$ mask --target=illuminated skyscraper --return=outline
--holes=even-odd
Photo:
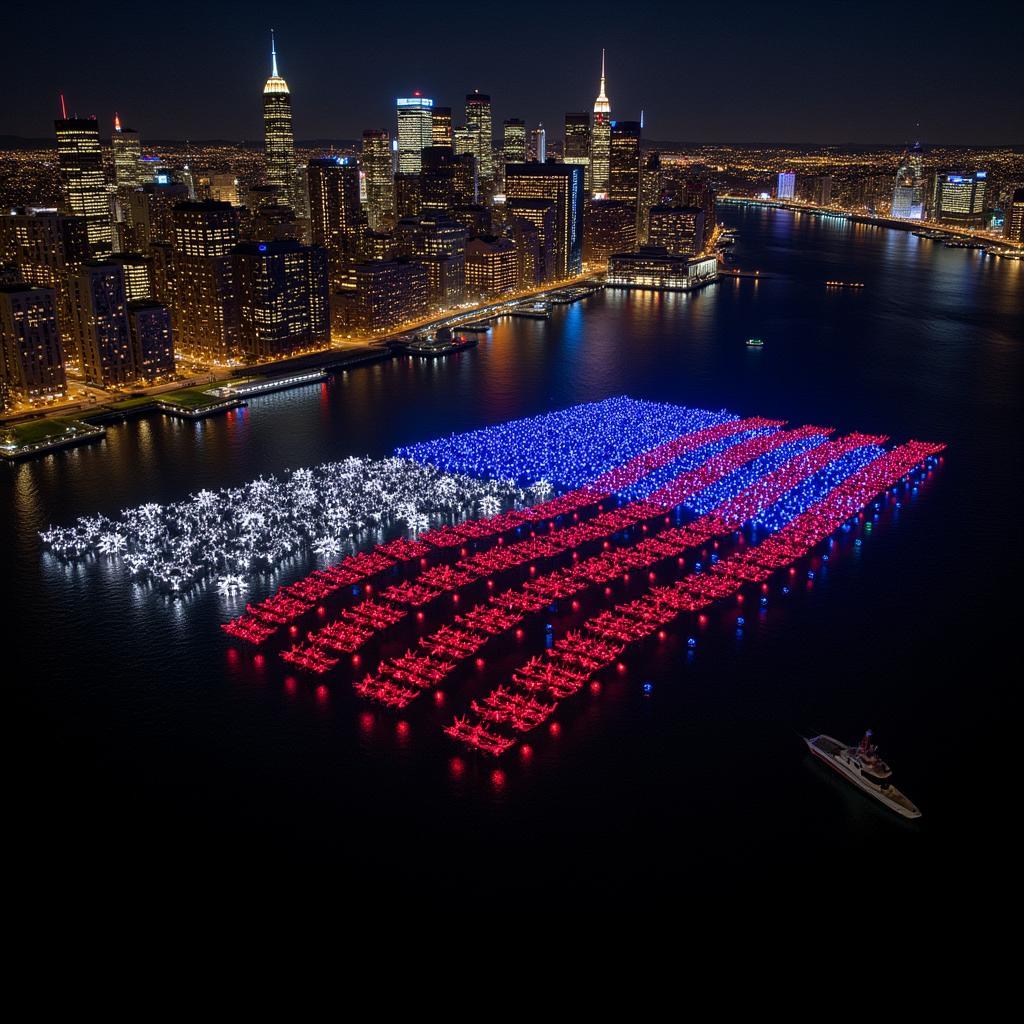
[[[264,88],[264,120],[266,180],[269,184],[277,186],[281,202],[295,207],[295,162],[291,102],[287,83],[278,74],[275,45],[272,32],[272,73]]]
[[[952,173],[936,173],[934,180],[930,209],[931,219],[948,224],[974,228],[984,227],[985,221],[987,182],[988,176],[986,171],[977,171],[973,173],[956,174]]]
[[[524,163],[526,159],[526,130],[524,120],[517,118],[511,118],[504,121],[503,128],[503,164],[518,163]]]
[[[921,220],[924,216],[923,154],[920,143],[916,143],[903,154],[896,177],[891,210],[891,214],[894,218],[914,220]]]
[[[127,306],[130,333],[135,355],[139,377],[148,382],[173,375],[176,370],[173,339],[171,311],[167,306],[152,300],[144,299],[135,301],[129,300]]]
[[[479,138],[480,130],[478,123],[454,128],[454,151],[456,155],[471,158],[474,166],[473,192],[470,202],[475,203],[480,199],[483,192],[483,186],[481,182],[477,155],[480,150]]]
[[[178,347],[189,356],[222,363],[239,355],[237,286],[232,251],[239,241],[239,210],[227,203],[206,201],[178,203],[173,212],[175,238],[173,262],[175,307]]]
[[[398,172],[405,174],[417,174],[421,169],[421,155],[423,149],[433,144],[433,119],[432,114],[433,100],[416,94],[412,97],[398,98],[396,102],[398,131]]]
[[[359,170],[354,158],[332,156],[312,159],[308,165],[312,240],[315,245],[323,246],[329,254],[331,290],[351,285],[355,266],[359,259],[361,237],[366,225],[366,218],[359,199]]]
[[[680,207],[654,206],[648,213],[647,245],[664,248],[671,255],[695,255],[701,251],[705,235],[704,222],[704,211],[697,207]]]
[[[546,139],[546,132],[541,122],[536,128],[531,131],[531,144],[530,149],[532,159],[544,164],[547,158]]]
[[[242,351],[252,359],[280,358],[302,350],[324,345],[329,341],[328,263],[326,250],[317,245],[306,247],[294,241],[276,241],[267,243],[248,243],[237,246],[233,253],[239,300],[239,338]]]
[[[115,113],[112,140],[117,204],[115,222],[116,220],[117,247],[121,252],[129,249],[129,197],[132,190],[142,185],[145,179],[142,163],[141,144],[139,134],[131,128],[122,128],[119,116]]]
[[[637,217],[637,240],[640,245],[647,244],[647,232],[649,220],[649,210],[662,203],[662,192],[663,186],[660,157],[658,153],[651,153],[646,158],[641,160]]]
[[[107,189],[96,119],[70,118],[55,121],[61,185],[65,205],[69,213],[86,218],[88,240],[91,254],[99,256],[109,253],[112,248],[112,224],[110,198]]]
[[[452,111],[450,107],[434,107],[432,113],[432,145],[436,147],[452,147],[453,143],[452,116]]]
[[[525,199],[538,200],[552,200],[555,204],[555,224],[554,243],[555,273],[558,279],[580,274],[582,266],[583,206],[583,167],[561,163],[525,163],[506,166],[505,193],[507,200]]]
[[[636,251],[636,214],[631,204],[619,200],[592,200],[587,209],[586,218],[584,255],[591,269],[608,262],[612,255]]]
[[[610,102],[606,94],[605,77],[605,51],[602,49],[602,61],[599,93],[594,105],[594,119],[591,137],[591,184],[592,192],[595,197],[605,197],[608,191],[611,132],[611,113]]]
[[[467,126],[477,126],[475,155],[476,159],[480,193],[489,199],[493,195],[494,185],[493,154],[493,127],[490,96],[475,91],[466,96],[465,114]]]
[[[380,232],[385,230],[393,223],[395,202],[391,139],[387,131],[369,128],[363,132],[362,147],[362,167],[365,177],[366,207],[369,224],[372,230]]]
[[[796,176],[794,172],[780,172],[777,177],[777,181],[776,198],[783,200],[790,200],[794,198],[795,194]]]
[[[1004,235],[1010,241],[1018,243],[1024,241],[1024,189],[1015,189],[1006,207],[1004,221]]]
[[[588,112],[566,113],[564,124],[564,144],[563,159],[565,163],[578,164],[584,167],[585,192],[589,195],[591,174],[590,165],[591,137],[591,120]]]
[[[617,121],[612,123],[610,143],[609,177],[608,192],[609,198],[630,203],[636,208],[639,196],[640,154],[641,127],[639,122],[629,121]]]

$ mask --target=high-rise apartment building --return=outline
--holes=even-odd
[[[128,301],[127,310],[131,340],[135,353],[138,375],[141,380],[151,383],[159,379],[172,377],[176,371],[171,312],[167,305],[148,299]]]
[[[432,127],[432,145],[436,147],[446,147],[451,148],[453,144],[453,124],[451,107],[434,107],[432,111],[431,123]]]
[[[484,299],[496,298],[514,289],[518,279],[518,268],[516,248],[512,239],[486,236],[470,240],[466,248],[466,288],[469,293]]]
[[[932,220],[951,225],[972,228],[985,227],[988,174],[984,170],[969,173],[959,173],[939,172],[934,177],[930,206],[930,216]]]
[[[506,201],[520,199],[553,201],[555,205],[555,273],[559,279],[578,275],[582,268],[583,216],[584,205],[583,182],[584,172],[582,166],[560,163],[526,163],[517,165],[507,164],[505,186]]]
[[[221,363],[237,358],[239,353],[237,285],[232,251],[239,241],[239,211],[227,203],[205,201],[181,203],[174,208],[175,240],[173,262],[173,281],[177,334],[176,344],[182,353],[191,357]]]
[[[613,254],[632,252],[637,248],[637,222],[636,213],[631,203],[615,200],[591,200],[587,208],[584,238],[584,258],[591,268],[606,264]]]
[[[1024,241],[1024,188],[1015,189],[1006,207],[1004,217],[1004,236],[1010,241],[1019,243]]]
[[[10,398],[24,403],[37,404],[60,400],[66,396],[66,380],[63,353],[57,322],[57,292],[52,287],[40,287],[24,283],[0,285],[0,382]]]
[[[555,250],[557,214],[555,201],[551,199],[537,199],[507,198],[505,211],[507,222],[514,226],[516,220],[525,220],[533,226],[537,244],[537,253],[535,267],[535,283],[544,283],[557,277]]]
[[[66,118],[55,121],[61,188],[65,207],[71,214],[85,218],[90,252],[94,256],[101,256],[111,252],[113,235],[110,197],[107,187],[97,121],[93,118]]]
[[[433,101],[416,93],[412,97],[398,98],[396,102],[398,133],[398,172],[404,174],[418,174],[421,169],[421,151],[433,144],[433,119],[432,115]]]
[[[367,219],[371,229],[379,232],[388,229],[394,221],[395,209],[394,183],[391,140],[388,132],[378,129],[368,129],[363,132],[362,143],[362,168],[365,176],[366,206]]]
[[[790,200],[795,197],[796,179],[796,173],[783,171],[778,173],[777,177],[776,198],[782,200]]]
[[[897,172],[891,207],[891,216],[898,219],[913,220],[921,220],[924,216],[925,194],[923,167],[923,152],[920,143],[916,143],[904,152]]]
[[[646,158],[641,157],[639,184],[639,195],[637,213],[637,242],[642,245],[647,243],[647,231],[649,219],[649,211],[662,203],[663,184],[660,155],[652,152]]]
[[[329,256],[331,289],[352,286],[355,265],[361,257],[361,238],[366,226],[366,216],[361,205],[359,193],[359,170],[354,158],[332,156],[310,159],[308,166],[312,243],[326,248]]]
[[[266,243],[244,243],[235,248],[234,257],[239,306],[239,345],[245,356],[253,360],[279,358],[328,344],[330,333],[327,251],[319,245],[307,247],[295,241],[277,241]]]
[[[696,207],[680,207],[656,206],[649,210],[647,236],[649,246],[664,248],[671,255],[684,256],[696,255],[702,250],[704,239],[704,211]]]
[[[130,331],[122,268],[118,265],[102,261],[89,261],[69,282],[74,320],[74,336],[77,355],[82,374],[88,383],[103,387],[128,385],[138,379],[140,375]]]
[[[147,253],[154,244],[172,244],[174,240],[174,206],[190,200],[187,186],[179,183],[147,183],[139,188],[133,189],[128,193],[128,238],[130,251]]]
[[[636,121],[617,121],[612,123],[610,141],[608,198],[631,203],[636,209],[639,199],[640,153],[641,125]]]

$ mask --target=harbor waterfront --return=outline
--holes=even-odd
[[[40,859],[52,858],[67,835],[89,831],[113,846],[129,844],[147,870],[171,864],[208,842],[245,858],[298,864],[320,857],[335,869],[408,870],[411,837],[432,836],[428,872],[435,881],[464,882],[519,864],[553,841],[581,883],[614,891],[696,866],[705,871],[849,870],[880,861],[909,878],[977,856],[1002,793],[979,793],[972,775],[985,775],[986,751],[1004,729],[1006,636],[998,592],[1020,567],[1011,542],[1021,484],[1020,396],[1024,266],[883,228],[768,208],[729,206],[721,214],[736,237],[732,260],[759,277],[726,277],[694,293],[604,289],[575,304],[551,303],[546,319],[500,317],[473,348],[431,360],[397,359],[330,374],[289,390],[244,395],[246,404],[207,421],[149,417],[108,425],[98,443],[3,467],[4,577],[19,581],[8,628],[19,638],[14,684],[21,703],[15,753],[32,763],[46,806],[16,795]],[[454,710],[442,702],[405,717],[360,703],[347,684],[319,685],[267,661],[235,656],[218,626],[242,609],[212,588],[178,601],[131,582],[101,558],[69,566],[41,550],[38,533],[53,524],[228,486],[354,454],[385,458],[398,447],[619,394],[696,407],[948,444],[943,463],[921,489],[865,528],[863,544],[851,546],[762,611],[713,610],[691,648],[684,627],[559,714],[557,735],[547,733],[506,764],[461,758],[439,730]],[[907,824],[812,760],[800,736],[861,734],[871,726],[923,819]],[[325,563],[313,554],[280,565],[255,598]],[[466,865],[483,848],[488,861]]]

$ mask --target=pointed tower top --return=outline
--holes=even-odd
[[[122,128],[119,116],[117,112],[115,112],[114,121],[114,130],[117,132],[121,132]]]
[[[276,43],[274,31],[275,30],[271,29],[271,41],[272,73],[270,77],[267,81],[264,88],[264,95],[276,93],[280,93],[285,94],[289,92],[286,82],[280,76],[278,70],[276,56]]]
[[[607,114],[610,113],[610,103],[606,93],[605,58],[605,50],[602,49],[600,86],[599,93],[594,106],[594,112]]]
[[[276,46],[274,32],[271,28],[272,48],[272,77],[279,77],[276,60]]]

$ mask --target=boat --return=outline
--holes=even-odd
[[[550,316],[550,305],[545,302],[534,302],[532,303],[526,303],[514,306],[509,312],[510,316],[523,317],[537,319],[548,319]]]
[[[764,344],[762,339],[758,338],[751,338],[747,340],[746,345],[749,348],[754,348],[758,349],[763,348]]]
[[[401,337],[388,342],[388,347],[394,352],[424,358],[435,358],[463,351],[477,346],[479,340],[474,336],[466,336],[459,334],[453,334],[448,328],[441,328],[436,333]]]
[[[462,325],[458,328],[461,332],[474,333],[487,333],[491,331],[493,326],[490,321],[476,321],[474,322]]]
[[[830,766],[839,774],[895,812],[908,819],[921,818],[921,812],[906,796],[891,784],[892,770],[878,755],[876,746],[872,743],[872,733],[869,729],[857,746],[847,746],[833,737],[822,735],[804,739],[809,749],[817,758]]]

